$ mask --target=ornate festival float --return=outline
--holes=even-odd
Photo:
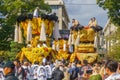
[[[45,56],[48,59],[55,61],[56,59],[63,60],[61,59],[70,60],[70,62],[74,61],[76,58],[81,61],[85,59],[88,60],[89,63],[93,62],[97,59],[98,55],[96,52],[97,38],[97,34],[102,28],[96,24],[97,25],[91,25],[91,22],[90,25],[84,27],[80,25],[78,21],[74,20],[73,25],[70,30],[69,33],[69,40],[61,38],[58,27],[58,18],[55,13],[51,14],[41,14],[39,17],[38,12],[38,8],[36,8],[33,14],[23,15],[18,16],[16,25],[15,30],[14,42],[22,43],[23,42],[23,38],[25,39],[26,47],[23,47],[16,57],[17,58],[19,58],[21,62],[25,59],[26,59],[33,63],[36,61],[42,62],[42,60]]]
[[[41,14],[39,17],[38,13],[38,9],[37,7],[34,11],[33,16],[32,14],[28,14],[26,17],[26,15],[22,15],[18,16],[17,21],[17,23],[15,28],[15,32],[14,41],[17,42],[22,43],[23,41],[23,37],[24,37],[26,41],[24,42],[27,44],[25,48],[24,46],[21,51],[21,53],[20,51],[16,57],[20,59],[20,61],[24,61],[22,60],[26,59],[33,63],[34,61],[38,61],[41,62],[44,57],[48,57],[47,58],[55,60],[56,59],[57,51],[56,51],[50,47],[51,45],[52,38],[53,32],[57,31],[56,28],[58,24],[58,18],[55,13],[46,15],[47,14]]]
[[[102,29],[102,27],[98,26],[96,20],[92,21],[92,18],[90,21],[88,25],[89,26],[84,26],[80,25],[78,21],[74,19],[73,20],[73,27],[72,25],[71,29],[68,42],[69,46],[71,46],[71,47],[73,54],[72,54],[70,59],[72,60],[70,61],[74,61],[76,57],[77,59],[82,61],[83,60],[88,60],[89,63],[96,61],[98,56],[96,49],[97,49],[98,36],[97,36],[99,31],[103,30]],[[95,19],[94,17],[93,19]]]

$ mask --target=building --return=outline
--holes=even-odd
[[[108,52],[110,49],[110,48],[113,44],[113,40],[111,39],[109,39],[113,33],[116,33],[117,29],[117,27],[109,21],[111,20],[109,19],[106,24],[103,30],[104,36],[104,40],[103,41],[104,43],[103,48],[107,50]]]
[[[58,17],[59,23],[59,30],[67,30],[68,28],[68,24],[70,21],[66,10],[65,3],[64,4],[63,0],[45,0],[45,4],[46,2],[49,6],[50,4],[51,10],[52,8],[52,13],[56,13]]]

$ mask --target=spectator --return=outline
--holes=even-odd
[[[64,73],[59,69],[60,65],[58,60],[55,65],[55,69],[52,73],[52,80],[62,80],[64,77]]]
[[[70,80],[76,80],[78,78],[79,68],[78,69],[75,63],[72,63],[71,67],[68,71],[70,74]]]
[[[47,80],[47,73],[44,65],[42,64],[38,67],[37,72],[37,80]]]
[[[79,69],[79,73],[81,77],[85,76],[84,77],[87,75],[87,71],[88,72],[93,69],[88,65],[88,61],[87,60],[83,60],[83,64]]]
[[[8,62],[4,65],[3,70],[5,77],[5,79],[3,80],[19,80],[17,79],[19,78],[15,77],[15,73],[14,70],[15,66],[13,62]]]
[[[22,67],[25,71],[25,75],[23,76],[25,76],[25,80],[29,80],[30,78],[30,73],[29,69],[28,65],[29,67],[29,62],[26,60],[25,60],[22,66]]]
[[[105,66],[105,70],[108,75],[108,77],[104,80],[120,80],[120,74],[116,72],[118,67],[118,62],[112,60],[108,62]]]
[[[21,67],[20,62],[19,60],[14,60],[15,70],[15,75],[19,80],[23,80],[25,76],[24,77],[25,73],[25,72],[23,68]]]
[[[47,74],[47,80],[51,80],[52,70],[50,66],[50,62],[47,62],[47,66],[46,64],[45,67]]]
[[[90,80],[102,80],[102,78],[100,74],[99,73],[99,68],[98,67],[94,67],[93,70],[93,72],[89,79]]]
[[[81,67],[82,66],[81,61],[77,61],[77,67]]]
[[[70,80],[70,74],[68,72],[69,68],[68,65],[70,64],[66,63],[65,62],[64,72],[64,76],[65,76],[63,80]]]
[[[37,80],[37,70],[39,66],[39,62],[37,60],[36,62],[35,60],[34,65],[32,65],[33,73],[33,79],[36,80]]]

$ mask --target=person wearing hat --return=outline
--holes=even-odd
[[[3,80],[18,80],[17,76],[16,78],[15,75],[14,70],[15,66],[13,62],[10,61],[6,62],[7,63],[3,66],[3,70],[5,77],[5,79]]]

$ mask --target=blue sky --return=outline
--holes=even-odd
[[[95,17],[96,17],[97,21],[98,21],[98,25],[102,26],[103,27],[104,27],[108,19],[107,14],[107,12],[105,11],[97,5],[96,4],[96,0],[64,0],[66,7],[70,20],[74,18],[78,20],[80,23],[81,24],[85,26],[86,25],[87,25],[90,19],[90,18]],[[93,4],[91,5],[86,5],[88,4]]]

